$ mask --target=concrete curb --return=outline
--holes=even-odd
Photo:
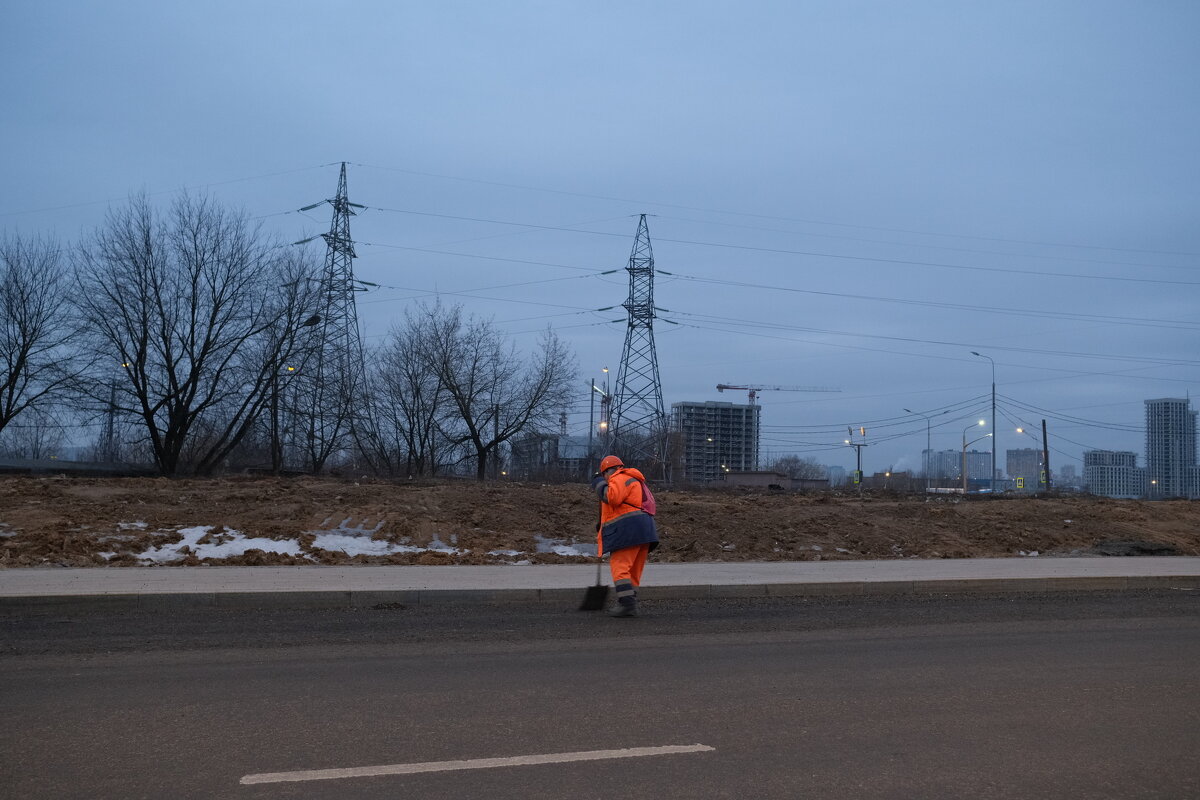
[[[574,589],[528,589],[316,590],[235,592],[126,593],[0,596],[0,615],[11,616],[32,613],[70,613],[143,610],[166,611],[188,608],[210,608],[224,610],[346,609],[385,606],[424,607],[459,605],[548,604],[573,608],[581,601],[585,586]],[[642,587],[641,596],[646,601],[680,599],[928,595],[973,595],[1023,593],[1161,590],[1200,591],[1200,575],[1138,576],[945,579],[732,584],[667,585]]]

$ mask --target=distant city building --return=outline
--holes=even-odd
[[[671,405],[671,424],[681,446],[681,480],[686,483],[707,483],[723,479],[726,474],[733,472],[748,472],[757,470],[759,447],[760,406],[709,401],[705,402],[679,402]]]
[[[594,467],[590,464],[588,448],[588,437],[535,433],[527,433],[512,440],[510,446],[510,463],[508,471],[512,477],[524,480],[535,479],[584,479]]]
[[[927,451],[922,453],[929,465],[930,477],[934,479],[961,481],[963,454],[961,450]],[[969,481],[988,481],[991,470],[991,453],[986,451],[968,450],[966,454],[967,477]]]
[[[1146,438],[1146,468],[1149,497],[1200,497],[1200,488],[1197,484],[1197,460],[1196,456],[1197,412],[1191,409],[1189,399],[1164,398],[1145,400]]]
[[[1136,454],[1131,451],[1092,450],[1084,452],[1084,480],[1087,490],[1093,494],[1116,498],[1137,498],[1146,495],[1146,470],[1136,467]]]
[[[1075,465],[1070,464],[1062,466],[1059,472],[1059,482],[1067,486],[1073,486],[1077,484],[1078,478]]]
[[[1024,448],[1006,451],[1006,473],[1017,485],[1018,491],[1036,491],[1042,488],[1042,451],[1034,448]]]

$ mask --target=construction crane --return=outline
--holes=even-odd
[[[763,385],[739,385],[717,384],[716,388],[720,392],[727,390],[741,390],[748,391],[749,405],[755,405],[758,392],[766,390],[771,391],[823,392],[841,392],[839,388],[821,387],[787,386]]]

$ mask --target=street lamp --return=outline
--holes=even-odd
[[[967,471],[966,452],[967,446],[990,436],[991,433],[968,442],[966,436],[967,432],[973,428],[986,425],[985,420],[980,420],[976,423],[963,429],[962,439],[963,443],[962,448],[962,459],[961,463],[962,485],[964,496],[967,491]]]
[[[992,372],[991,396],[992,404],[991,423],[993,431],[995,431],[996,397],[995,363],[992,358],[977,352],[971,351],[972,355],[983,358],[985,358],[991,362]],[[992,445],[990,483],[991,492],[995,495],[996,453],[997,444],[994,438]]]
[[[594,403],[596,394],[601,395],[601,410],[598,428],[602,438],[601,445],[606,454],[610,454],[610,443],[609,436],[610,430],[609,418],[611,411],[611,396],[607,376],[609,370],[604,366],[603,371],[605,375],[603,390],[597,386],[593,378],[591,382],[591,396],[592,405],[589,422],[589,460],[592,456],[592,446],[591,441],[594,427],[592,423],[594,419]]]
[[[283,453],[283,444],[280,436],[279,425],[279,393],[278,378],[280,374],[280,363],[276,362],[272,367],[271,390],[271,447],[272,475],[279,475],[282,469]],[[322,317],[315,313],[299,324],[291,333],[293,337],[303,328],[312,328],[322,322]],[[293,375],[297,368],[289,365],[284,368],[289,376]]]
[[[926,480],[926,492],[929,493],[930,483],[930,474],[931,436],[930,429],[931,417],[921,412],[917,412],[904,408],[903,410],[911,414],[916,414],[925,418],[927,425],[927,445],[924,456],[924,468]],[[941,412],[943,414],[949,413],[948,410]]]

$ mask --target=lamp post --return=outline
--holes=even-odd
[[[282,359],[272,367],[271,392],[271,446],[272,474],[279,475],[282,468],[282,453],[283,447],[279,429],[279,394],[278,379],[281,369]],[[297,325],[290,335],[290,342],[294,345],[294,337],[303,328],[311,328],[322,322],[322,317],[315,313]],[[290,365],[282,367],[289,376],[295,374],[296,368]],[[295,353],[288,353],[289,357]]]
[[[278,380],[280,368],[276,367],[272,376],[271,425],[271,442],[272,474],[278,476],[282,468],[282,441],[279,433],[279,399]],[[288,366],[284,367],[288,375],[294,374],[295,366]]]
[[[992,358],[972,350],[972,355],[990,360],[992,371],[991,396],[991,422],[992,430],[995,431],[996,397],[995,363]],[[996,453],[997,443],[993,436],[991,460],[991,468],[989,485],[992,493],[995,494]]]
[[[968,480],[967,473],[966,450],[968,445],[988,437],[991,433],[968,442],[966,436],[967,432],[973,428],[986,425],[985,420],[979,420],[978,422],[964,429],[962,436],[962,458],[961,462],[962,486],[964,496],[967,492]]]
[[[604,389],[597,387],[593,378],[591,384],[592,392],[591,396],[593,412],[594,414],[594,402],[596,393],[601,396],[601,408],[599,428],[602,438],[601,445],[606,455],[610,455],[609,448],[609,413],[611,402],[611,396],[608,391],[608,382],[607,378],[608,368],[604,366],[605,383]],[[593,428],[592,423],[593,416],[589,423],[589,459],[592,454],[592,448],[591,441]]]
[[[925,414],[921,412],[917,412],[904,408],[903,410],[911,414],[916,414],[924,418],[927,423],[927,445],[923,459],[926,482],[926,492],[929,493],[930,483],[929,466],[930,462],[931,446],[931,416]],[[942,414],[950,413],[947,411],[943,411]]]

